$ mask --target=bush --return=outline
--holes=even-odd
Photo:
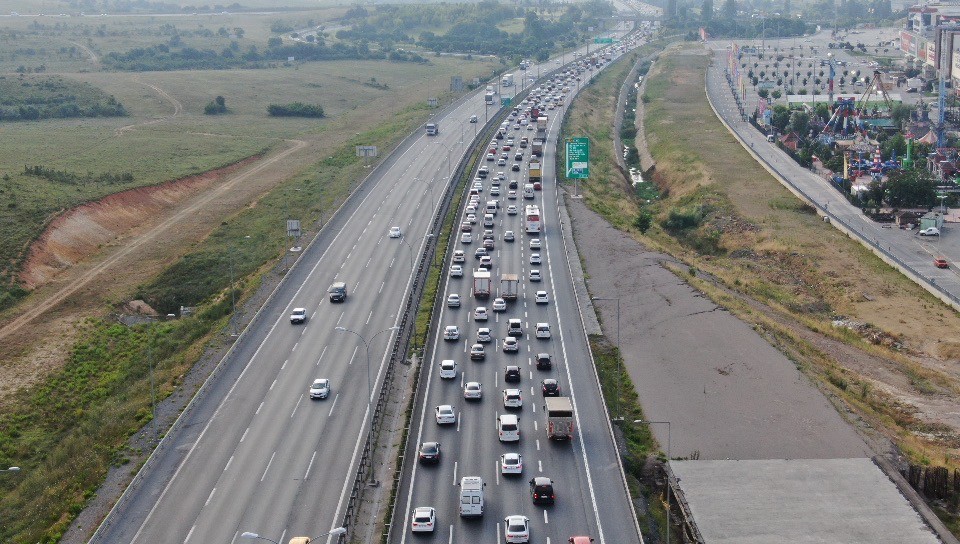
[[[649,229],[652,225],[652,216],[648,210],[644,210],[634,219],[634,227],[638,229],[641,233],[645,234]]]
[[[323,107],[319,105],[306,104],[299,102],[284,105],[276,104],[269,105],[267,109],[270,116],[285,117],[303,117],[320,118],[325,117]]]
[[[223,96],[217,96],[214,100],[210,102],[205,106],[204,113],[207,115],[218,115],[227,113],[228,111],[225,105],[225,100]]]
[[[668,212],[668,217],[662,222],[663,226],[666,230],[674,232],[683,231],[697,227],[701,224],[703,217],[703,210],[699,207],[691,209],[673,208]]]

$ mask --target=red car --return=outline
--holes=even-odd
[[[945,258],[937,258],[935,260],[934,258],[934,263],[937,268],[946,269],[950,266],[949,265]]]
[[[568,542],[571,544],[589,544],[595,541],[593,538],[585,536],[575,536],[569,538]]]
[[[533,184],[534,190],[540,190],[542,189],[542,185],[541,182],[538,181]]]

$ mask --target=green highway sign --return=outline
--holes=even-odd
[[[613,38],[608,37],[606,38],[602,38],[598,37],[594,39],[594,43],[597,44],[611,44],[614,42]]]
[[[566,177],[569,179],[585,179],[589,178],[589,139],[584,137],[568,139],[565,144],[566,154]]]
[[[507,107],[511,106],[512,100],[510,97],[501,97],[501,107]]]

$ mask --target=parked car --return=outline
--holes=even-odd
[[[920,236],[939,236],[941,231],[936,227],[928,227],[928,228],[920,230],[919,233]]]

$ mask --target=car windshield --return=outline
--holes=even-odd
[[[508,530],[511,532],[523,532],[525,528],[524,524],[517,522],[511,522]]]

